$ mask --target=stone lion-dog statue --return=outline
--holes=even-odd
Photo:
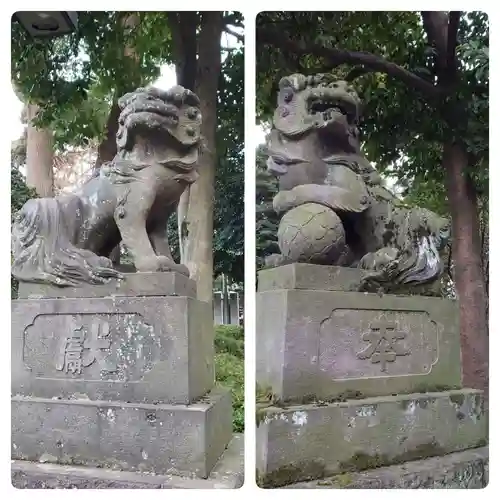
[[[200,129],[201,125],[200,101],[194,93],[180,86],[176,86],[167,91],[151,87],[138,89],[121,97],[118,102],[121,111],[117,136],[117,153],[112,161],[102,167],[99,172],[75,192],[51,198],[30,199],[16,215],[12,229],[12,274],[18,281],[44,283],[60,286],[73,286],[84,283],[99,284],[122,276],[109,259],[111,251],[122,241],[130,252],[136,272],[176,271],[189,276],[188,267],[174,262],[167,236],[167,224],[169,217],[176,211],[182,192],[199,177],[196,168],[201,145]]]
[[[354,88],[345,81],[336,81],[332,75],[311,75],[295,74],[281,79],[279,84],[278,105],[273,118],[273,126],[267,143],[268,171],[279,179],[279,191],[273,201],[274,210],[282,216],[278,229],[277,238],[281,253],[267,257],[267,267],[299,262],[362,268],[365,272],[361,289],[386,291],[420,288],[436,281],[443,271],[441,253],[449,238],[449,221],[426,209],[408,206],[384,187],[381,177],[361,152],[358,126],[361,113],[361,102]]]

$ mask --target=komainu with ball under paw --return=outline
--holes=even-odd
[[[360,289],[390,291],[416,288],[437,281],[443,269],[440,253],[449,238],[449,221],[426,209],[408,207],[382,186],[382,181],[376,170],[361,153],[358,127],[360,115],[361,102],[354,88],[344,81],[337,81],[328,75],[303,76],[299,73],[280,79],[278,105],[273,118],[273,126],[267,145],[268,171],[279,178],[279,191],[273,201],[274,210],[282,215],[277,236],[281,254],[268,257],[267,264],[273,266],[294,262],[306,262],[318,264],[359,267],[366,271]]]

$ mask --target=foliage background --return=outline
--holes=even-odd
[[[216,382],[222,386],[231,389],[233,411],[233,432],[239,433],[244,431],[244,331],[242,327],[234,325],[220,325],[215,328],[215,346],[216,354],[215,358],[216,374]]]

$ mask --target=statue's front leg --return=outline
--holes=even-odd
[[[170,270],[178,272],[187,276],[189,276],[189,270],[185,265],[177,264],[172,258],[170,246],[168,241],[167,228],[166,223],[163,227],[155,227],[149,234],[150,241],[156,254],[162,263],[162,270]]]
[[[124,243],[130,252],[132,256],[136,270],[140,272],[152,272],[161,270],[161,260],[156,254],[150,241],[149,236],[146,230],[146,223],[150,210],[155,198],[155,191],[153,186],[149,186],[147,182],[141,183],[136,182],[127,188],[127,192],[122,192],[115,210],[114,217]]]

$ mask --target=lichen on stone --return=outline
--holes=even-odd
[[[323,478],[325,474],[325,463],[321,460],[309,460],[288,464],[266,474],[262,474],[257,470],[256,475],[257,481],[257,485],[262,488],[271,488],[283,486],[301,481],[313,480]]]

